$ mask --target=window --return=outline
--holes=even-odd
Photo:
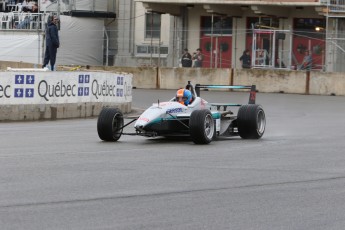
[[[321,18],[296,18],[295,17],[293,26],[295,35],[307,36],[308,37],[324,39],[325,37],[325,32],[324,30],[326,26],[326,22],[325,19]],[[319,30],[316,29],[319,28]]]
[[[247,20],[247,24],[246,28],[249,29],[253,29],[254,26],[254,29],[278,29],[279,27],[279,20],[278,18],[264,17],[248,17]]]
[[[215,16],[213,19],[213,27],[212,24],[212,17],[210,16],[202,16],[201,19],[201,34],[204,35],[216,34],[223,35],[231,35],[232,33],[232,18],[230,17],[223,17]]]
[[[158,38],[160,37],[161,23],[161,16],[162,15],[153,13],[150,13],[146,14],[145,35],[145,38]]]

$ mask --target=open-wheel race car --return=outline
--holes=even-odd
[[[191,140],[196,144],[207,144],[219,136],[239,136],[244,139],[258,139],[262,137],[264,133],[266,124],[265,114],[262,106],[255,103],[256,99],[256,86],[230,85],[204,85],[196,84],[195,86],[189,81],[185,88],[191,92],[191,97],[188,105],[183,104],[175,97],[168,101],[155,103],[147,109],[139,116],[133,118],[128,123],[124,124],[124,115],[120,109],[107,107],[103,108],[99,115],[97,123],[97,129],[100,139],[104,141],[118,141],[121,135],[137,135],[147,137],[156,137],[161,136],[165,137],[176,136],[190,136]],[[200,97],[200,89],[250,89],[249,101],[248,104],[225,103],[210,103]],[[134,132],[128,133],[124,133],[124,128],[133,123],[134,121]],[[239,107],[236,115],[230,109],[234,107]]]

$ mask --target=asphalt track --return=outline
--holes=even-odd
[[[189,140],[148,139],[135,136],[123,136],[118,143],[106,143],[99,140],[96,130],[96,119],[84,119],[35,122],[22,122],[0,123],[0,230],[94,229],[201,230],[247,230],[290,229],[307,230],[344,229],[345,223],[345,97],[316,96],[258,93],[257,101],[265,110],[267,121],[266,132],[261,140],[243,140],[237,137],[217,140],[208,145],[195,145]],[[175,92],[170,90],[133,90],[133,108],[145,108],[157,100],[163,101],[171,98]],[[245,93],[202,92],[202,96],[209,101],[246,103],[249,96]]]

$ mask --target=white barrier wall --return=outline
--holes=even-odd
[[[129,112],[132,100],[132,74],[118,74],[107,72],[14,72],[10,72],[0,72],[0,105],[1,109],[0,116],[0,120],[28,120],[60,118],[81,117],[93,116],[98,114],[102,106],[114,106],[121,107],[125,106],[124,110]]]

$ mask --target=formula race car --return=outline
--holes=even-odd
[[[262,137],[264,133],[266,124],[265,114],[263,109],[260,105],[255,104],[256,96],[256,85],[249,86],[233,85],[204,85],[196,84],[195,86],[189,81],[185,88],[189,90],[192,94],[190,104],[186,105],[180,103],[176,97],[173,98],[169,101],[155,103],[141,114],[140,116],[132,118],[130,122],[124,124],[124,116],[120,109],[107,107],[103,108],[99,115],[97,123],[97,129],[100,139],[104,141],[117,141],[123,135],[136,135],[148,137],[154,137],[161,136],[165,137],[176,136],[190,136],[191,140],[196,144],[208,144],[218,136],[239,136],[244,139],[258,139]],[[200,97],[200,89],[250,89],[249,101],[248,104],[225,103],[210,103]],[[124,128],[133,123],[134,122],[134,133],[124,133]],[[239,107],[236,116],[231,109],[232,107]]]

